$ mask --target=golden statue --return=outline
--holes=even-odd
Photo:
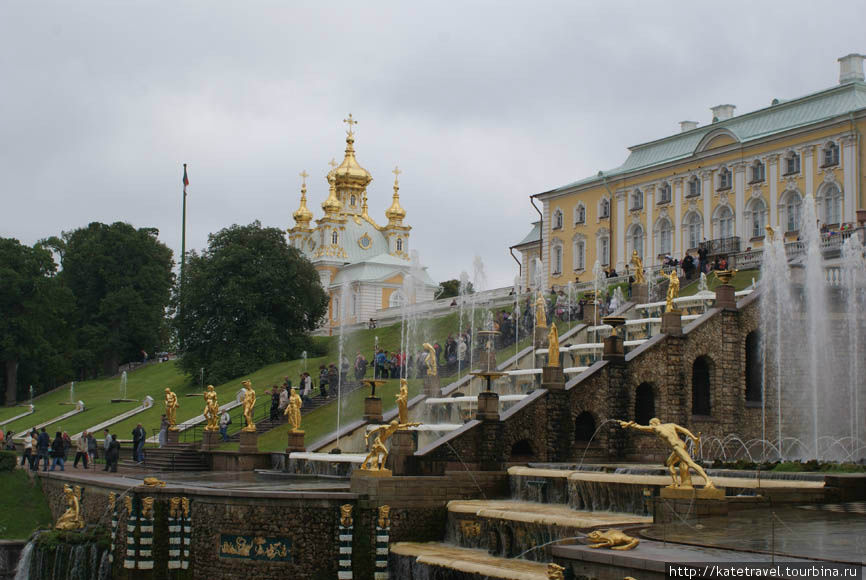
[[[604,531],[599,530],[593,531],[587,534],[587,538],[595,542],[588,547],[593,548],[609,548],[613,550],[630,550],[634,548],[639,544],[640,540],[629,536],[619,530],[613,529],[609,529]]]
[[[133,511],[133,504],[132,497],[128,495],[124,497],[124,501],[127,512],[131,518]]]
[[[245,432],[256,432],[256,427],[253,421],[253,413],[256,401],[256,395],[249,378],[241,383],[245,390],[243,401],[243,415],[247,425],[241,430]]]
[[[535,303],[535,326],[544,328],[547,327],[546,312],[546,301],[541,291],[539,289]]]
[[[170,497],[170,503],[169,516],[176,519],[180,517],[182,513],[180,505],[181,503],[181,497]]]
[[[58,519],[55,525],[55,529],[62,530],[75,530],[82,529],[85,524],[80,512],[80,506],[81,490],[80,486],[75,486],[73,490],[67,483],[63,488],[64,497],[67,504],[67,509]]]
[[[775,232],[773,228],[768,224],[765,227],[766,236],[768,242],[773,242],[775,237]]]
[[[287,417],[292,432],[296,432],[300,430],[301,424],[301,414],[302,400],[295,388],[291,388],[288,404],[284,412]]]
[[[645,284],[646,282],[642,261],[638,254],[636,250],[633,250],[631,259],[631,263],[634,267],[634,274],[635,284]]]
[[[172,392],[170,388],[165,388],[165,411],[166,417],[169,423],[169,430],[174,431],[178,431],[179,429],[176,423],[176,411],[179,406],[176,394]]]
[[[207,423],[204,429],[206,431],[219,431],[219,412],[218,397],[213,385],[208,385],[207,389],[204,395],[205,403],[204,416]]]
[[[400,424],[404,424],[408,422],[408,384],[406,379],[401,379],[399,392],[395,395],[398,412],[398,420]]]
[[[425,364],[427,368],[427,376],[438,376],[438,367],[436,361],[436,352],[434,347],[429,343],[424,342],[422,346],[425,350],[427,352],[427,356],[425,358]]]
[[[669,276],[669,284],[666,296],[666,312],[674,312],[675,310],[673,300],[679,296],[680,284],[676,270],[674,267]]]
[[[108,502],[109,510],[113,510],[114,509],[116,504],[117,494],[114,492],[110,492],[108,496]]]
[[[391,522],[389,518],[390,510],[390,506],[386,505],[383,505],[378,508],[378,519],[377,523],[379,528],[384,528],[389,527]]]
[[[142,512],[141,514],[144,519],[152,519],[154,514],[154,497],[146,497],[142,499]]]
[[[189,518],[190,506],[190,502],[188,497],[183,497],[181,500],[182,509],[184,518]]]
[[[548,563],[547,567],[546,574],[548,580],[564,580],[564,572],[565,568],[554,563]]]
[[[352,526],[353,522],[352,516],[353,504],[343,504],[340,508],[340,522],[343,527],[348,527]]]
[[[392,420],[390,423],[379,426],[365,433],[365,444],[369,444],[369,439],[371,435],[376,434],[374,441],[367,456],[361,465],[360,469],[367,471],[378,471],[383,469],[389,453],[388,449],[384,443],[398,430],[420,425],[420,423],[415,422],[402,424],[397,420]]]
[[[146,486],[155,487],[165,487],[166,483],[165,481],[162,481],[155,477],[145,477],[142,483]]]
[[[554,321],[550,326],[548,337],[548,360],[547,367],[559,367],[560,365],[559,339],[558,332],[555,322]]]
[[[642,426],[632,421],[619,421],[620,426],[654,434],[671,448],[672,452],[664,464],[669,469],[673,482],[670,488],[692,488],[688,468],[691,468],[705,479],[705,488],[715,488],[714,484],[701,466],[694,462],[687,452],[684,441],[679,437],[680,432],[693,440],[696,446],[700,441],[700,437],[695,435],[685,428],[673,423],[663,423],[657,418],[652,418],[647,426]],[[680,477],[678,481],[677,472],[679,467]]]

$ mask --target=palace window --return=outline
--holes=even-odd
[[[563,214],[561,210],[557,208],[554,212],[553,217],[553,229],[562,229],[563,225]]]
[[[795,191],[791,191],[787,196],[784,207],[786,215],[786,232],[793,232],[799,230],[802,203],[802,199],[799,193]]]
[[[663,182],[659,189],[659,195],[658,204],[662,204],[671,202],[671,187],[669,183]]]
[[[632,255],[632,251],[636,251],[642,260],[644,256],[643,248],[644,230],[640,224],[633,224],[629,230],[628,240],[630,247],[627,255]]]
[[[734,216],[730,207],[726,206],[720,206],[716,215],[716,238],[720,238],[722,239],[732,237],[734,230]]]
[[[751,178],[750,183],[760,183],[765,181],[765,167],[764,163],[756,159],[751,167]]]
[[[837,144],[831,140],[822,151],[822,167],[827,167],[839,165],[839,148]]]
[[[643,207],[643,199],[644,201],[643,193],[639,188],[632,193],[631,197],[631,201],[630,210],[641,210]]]
[[[701,193],[701,182],[697,176],[693,176],[688,182],[688,188],[687,192],[686,197],[698,197]]]
[[[658,245],[660,254],[670,254],[672,250],[672,228],[671,223],[666,217],[658,223]]]
[[[574,224],[584,224],[586,220],[586,212],[585,207],[581,202],[575,209]]]
[[[339,239],[337,230],[336,231],[332,232],[331,241],[332,245],[337,245]]]
[[[562,274],[562,248],[559,244],[553,247],[553,275],[556,276]]]
[[[606,197],[601,200],[600,207],[599,216],[601,219],[610,218],[610,201]]]
[[[333,301],[332,320],[338,321],[342,319],[340,308],[341,304],[340,303],[340,298],[334,295]]]
[[[609,264],[609,237],[605,236],[598,239],[598,258],[601,265],[605,266]]]
[[[583,239],[573,241],[573,264],[574,270],[585,270],[585,248],[586,244]]]
[[[824,200],[824,223],[829,224],[840,224],[842,220],[842,196],[841,192],[837,186],[831,184],[826,187],[823,194]]]
[[[751,212],[751,238],[758,238],[765,235],[765,227],[767,223],[767,217],[766,206],[763,200],[759,198],[756,198],[751,201],[747,210]]]
[[[784,169],[785,167],[784,175],[791,175],[796,174],[800,172],[800,155],[792,151],[784,160]]]
[[[718,190],[727,190],[732,188],[732,172],[728,168],[724,167],[719,171],[719,183]]]
[[[694,249],[698,247],[702,238],[702,225],[703,221],[701,216],[696,212],[692,212],[686,217],[685,226],[687,238],[688,248]]]
[[[396,243],[396,251],[398,252],[402,252],[403,250],[403,239],[401,238],[397,238]]]

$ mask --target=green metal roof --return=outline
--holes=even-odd
[[[514,247],[521,246],[526,244],[537,243],[540,241],[540,221],[535,221],[532,225],[532,229],[529,234],[525,236],[523,240],[513,246]]]
[[[654,141],[629,147],[630,153],[625,162],[617,168],[603,172],[606,178],[616,177],[623,174],[690,157],[704,137],[711,132],[721,129],[729,130],[742,144],[778,133],[837,117],[866,108],[866,82],[850,82],[789,101],[782,101],[769,107]],[[553,193],[601,180],[601,176],[595,175],[557,188],[545,193]]]

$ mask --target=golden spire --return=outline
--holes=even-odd
[[[338,198],[336,192],[335,179],[330,175],[328,179],[329,185],[329,197],[322,203],[322,207],[327,217],[332,217],[337,214],[342,210],[342,204]]]
[[[340,188],[341,192],[344,191],[344,185],[354,186],[359,188],[364,187],[372,181],[372,177],[367,170],[360,166],[355,158],[354,141],[354,131],[353,126],[359,123],[353,119],[350,113],[347,119],[343,119],[348,125],[345,154],[344,158],[341,164],[330,172],[329,175],[333,174],[339,181]]]
[[[390,224],[396,223],[402,221],[406,215],[406,211],[401,206],[399,202],[399,185],[398,180],[399,174],[403,172],[397,166],[392,172],[395,176],[393,200],[391,206],[386,210],[385,214],[388,219]]]
[[[313,215],[306,205],[307,200],[306,197],[306,178],[309,176],[305,170],[299,174],[302,178],[302,182],[300,206],[298,210],[293,213],[293,217],[298,226],[307,228],[309,226],[309,222],[313,219]]]

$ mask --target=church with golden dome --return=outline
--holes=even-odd
[[[405,223],[406,211],[399,203],[399,169],[395,168],[392,200],[384,215],[387,222],[380,226],[368,212],[368,187],[373,180],[372,175],[357,162],[355,155],[355,121],[351,114],[344,121],[348,126],[344,159],[338,166],[334,160],[326,176],[328,195],[321,205],[323,214],[318,220],[307,206],[307,172],[301,172],[302,181],[300,206],[293,214],[295,225],[288,230],[289,244],[298,249],[313,263],[330,298],[327,326],[333,327],[375,319],[380,310],[433,300],[437,287],[424,268],[410,258],[409,243],[411,227]]]

